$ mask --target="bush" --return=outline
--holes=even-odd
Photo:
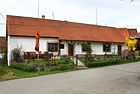
[[[2,64],[7,64],[7,49],[5,47],[4,51],[4,55],[2,55]]]
[[[100,67],[109,65],[118,64],[122,63],[123,62],[120,58],[116,58],[114,59],[109,59],[105,61],[95,62],[91,62],[86,65],[89,67]]]
[[[64,64],[62,64],[59,66],[59,70],[65,70],[69,69],[68,65]]]
[[[49,57],[45,57],[44,60],[45,61],[49,62],[47,61],[49,61]]]
[[[34,72],[35,70],[35,66],[32,66],[20,64],[11,64],[10,67],[16,69],[21,70],[27,72]]]
[[[0,68],[0,76],[2,76],[6,74],[8,72],[6,71],[1,67]]]
[[[70,62],[70,59],[64,59],[63,61],[58,64],[70,64],[71,60]]]
[[[21,62],[22,61],[21,56],[21,46],[20,48],[16,48],[13,50],[12,50],[14,61],[19,62]]]
[[[59,65],[55,62],[47,62],[46,65],[49,66],[56,66]]]
[[[51,67],[53,68],[49,68],[48,71],[56,71],[60,69],[57,67]]]

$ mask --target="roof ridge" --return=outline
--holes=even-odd
[[[78,24],[80,24],[92,26],[103,27],[110,28],[121,29],[125,29],[123,28],[119,28],[108,26],[98,25],[85,23],[76,22],[68,21],[57,20],[49,19],[45,19],[32,17],[20,16],[10,15],[6,15],[9,16],[13,17],[26,18],[34,19],[41,20],[46,20],[51,21],[64,22]]]

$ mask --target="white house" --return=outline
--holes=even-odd
[[[35,53],[36,32],[39,31],[40,33],[40,50],[42,53],[47,52],[54,53],[52,54],[57,55],[64,56],[62,55],[73,56],[78,55],[85,54],[85,52],[80,43],[80,42],[84,41],[88,41],[91,45],[92,49],[92,54],[99,55],[104,55],[106,50],[109,54],[114,54],[118,55],[125,49],[126,49],[124,46],[125,38],[130,36],[129,35],[128,30],[125,28],[118,28],[105,26],[95,25],[80,23],[64,21],[53,20],[41,18],[32,18],[28,17],[14,16],[8,15],[7,18],[7,29],[8,49],[8,65],[10,65],[10,60],[12,60],[12,51],[13,49],[21,46],[22,48],[22,52],[34,51]]]

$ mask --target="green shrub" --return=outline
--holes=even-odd
[[[6,71],[1,67],[0,68],[0,76],[2,76],[6,74],[8,72]]]
[[[35,66],[32,66],[20,64],[11,64],[10,67],[16,69],[21,70],[27,72],[34,72],[35,70]]]
[[[95,62],[89,62],[87,66],[90,67],[100,67],[110,65],[123,63],[123,62],[120,58],[117,58],[113,59],[109,59],[105,61]]]
[[[51,67],[53,68],[49,68],[48,71],[56,71],[60,69],[57,67]]]
[[[70,59],[71,58],[65,58],[67,59],[63,59],[59,64],[65,64],[74,65]]]
[[[7,64],[7,49],[5,47],[4,51],[4,55],[2,55],[2,61],[1,59],[2,63],[3,64]]]
[[[47,62],[46,65],[49,66],[56,66],[59,65],[55,62]]]
[[[18,47],[12,50],[14,61],[19,62],[21,62],[22,61],[21,56],[21,46],[20,48]]]
[[[49,61],[49,57],[45,57],[44,60],[45,61]]]
[[[65,70],[69,69],[68,65],[64,64],[62,64],[59,66],[59,70]]]

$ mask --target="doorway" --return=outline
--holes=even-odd
[[[120,45],[118,45],[118,55],[121,55],[122,53],[122,46]]]
[[[68,44],[68,56],[73,56],[73,51],[74,49],[73,44]]]

